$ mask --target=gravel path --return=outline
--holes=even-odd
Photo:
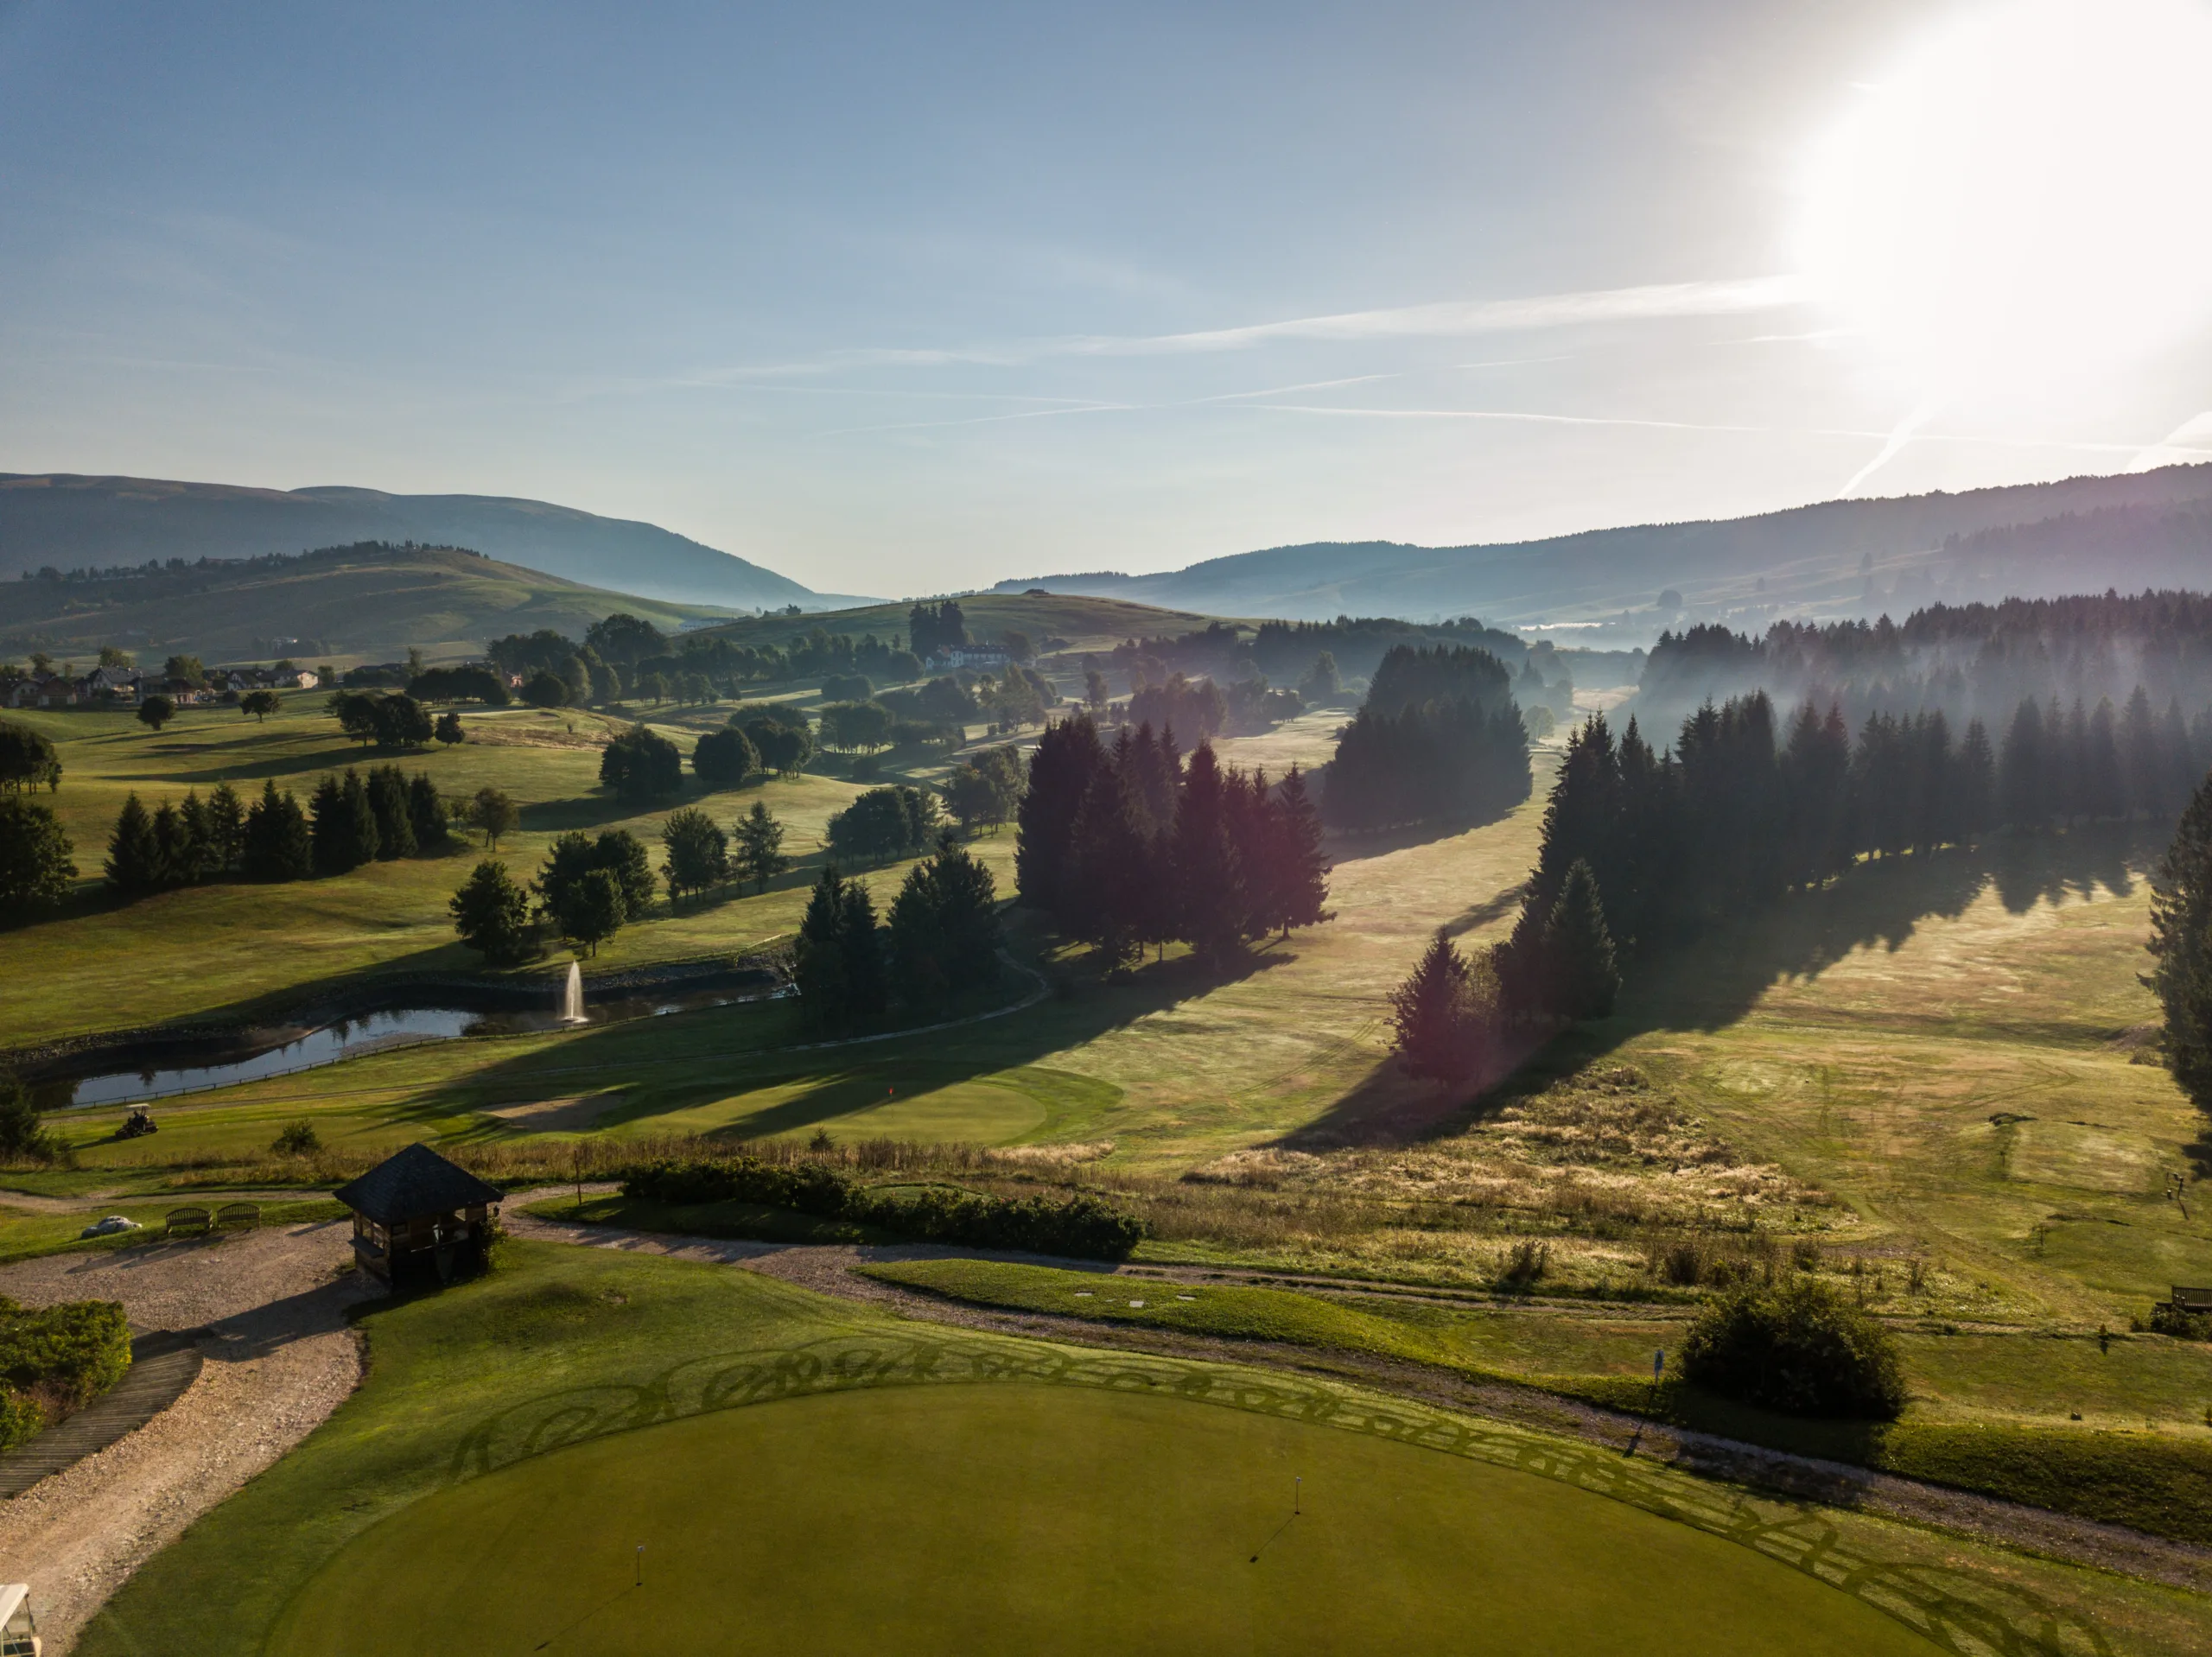
[[[381,1289],[359,1273],[334,1273],[351,1255],[349,1227],[343,1222],[265,1230],[222,1240],[156,1244],[101,1253],[60,1254],[0,1267],[0,1292],[31,1305],[84,1298],[119,1300],[139,1330],[206,1329],[200,1376],[175,1405],[119,1442],[0,1506],[0,1579],[28,1581],[47,1652],[66,1654],[86,1622],[131,1573],[213,1506],[296,1444],[351,1393],[362,1374],[358,1339],[346,1321],[346,1307]]]
[[[951,1257],[1006,1260],[1108,1273],[1095,1262],[997,1254],[942,1246],[798,1246],[692,1239],[541,1220],[509,1209],[513,1231],[545,1239],[732,1264],[827,1294],[879,1305],[911,1317],[987,1331],[1281,1369],[1354,1381],[1459,1411],[1514,1421],[1714,1476],[1834,1505],[1870,1511],[2198,1592],[2212,1593],[2212,1552],[2110,1526],[1851,1466],[1775,1451],[1702,1433],[1677,1430],[1518,1387],[1461,1379],[1432,1366],[1059,1317],[999,1311],[896,1287],[855,1272],[861,1265]]]

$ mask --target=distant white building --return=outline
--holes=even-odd
[[[944,648],[932,654],[929,663],[931,669],[962,670],[982,672],[1002,672],[1011,661],[1008,651],[1001,645],[970,644]]]

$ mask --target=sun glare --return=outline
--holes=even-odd
[[[1802,248],[1805,267],[1827,300],[1936,390],[1986,389],[2094,373],[2187,337],[2212,314],[2212,225],[2203,176],[2207,100],[2212,90],[2212,4],[2203,0],[2012,0],[1966,12],[1921,40],[1874,83],[1854,89],[1855,104],[1819,148],[1809,181]]]

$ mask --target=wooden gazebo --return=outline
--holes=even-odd
[[[354,1212],[353,1248],[361,1267],[389,1283],[397,1284],[434,1278],[442,1281],[481,1264],[489,1226],[496,1219],[502,1192],[418,1142],[403,1150],[334,1193],[337,1199]]]

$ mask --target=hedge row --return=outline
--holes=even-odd
[[[0,1449],[11,1448],[45,1426],[49,1415],[63,1415],[84,1407],[121,1380],[130,1362],[130,1338],[123,1306],[116,1301],[83,1301],[30,1311],[0,1297]]]
[[[999,1249],[1106,1260],[1125,1259],[1144,1235],[1141,1220],[1092,1197],[1002,1198],[939,1185],[895,1190],[861,1186],[828,1169],[813,1166],[786,1167],[744,1155],[725,1159],[658,1162],[626,1171],[622,1190],[627,1198],[671,1204],[691,1204],[729,1201],[757,1203],[874,1226],[923,1239]]]

